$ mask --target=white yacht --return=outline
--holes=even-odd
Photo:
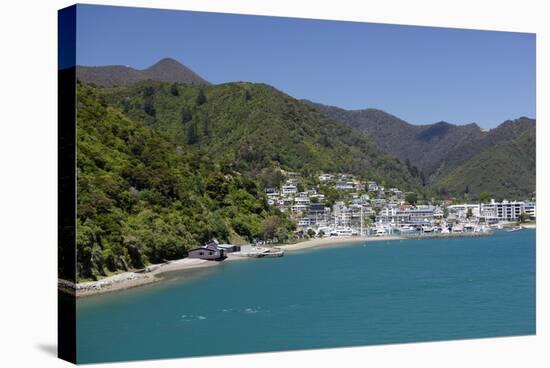
[[[351,228],[338,228],[331,230],[330,235],[331,236],[341,236],[339,237],[346,236],[352,236],[353,234],[353,232]]]
[[[422,226],[422,232],[425,233],[433,233],[434,231],[434,227],[430,226]]]
[[[403,225],[398,229],[400,233],[405,234],[417,233],[416,232],[416,227],[415,227],[411,225]]]

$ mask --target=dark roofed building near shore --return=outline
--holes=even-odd
[[[193,249],[188,252],[188,258],[195,258],[209,260],[219,261],[224,260],[227,256],[227,250],[219,247],[216,241],[210,241],[205,245],[201,247]]]

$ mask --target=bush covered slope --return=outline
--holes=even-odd
[[[407,159],[423,173],[428,183],[443,161],[454,150],[460,151],[460,147],[468,142],[475,141],[483,137],[483,131],[475,124],[459,126],[443,122],[426,125],[413,125],[381,110],[374,109],[354,110],[346,110],[331,106],[307,102],[325,114],[358,129],[365,131],[381,148],[403,160]]]
[[[454,193],[464,193],[473,198],[477,198],[481,192],[488,192],[493,198],[502,199],[519,199],[530,198],[535,193],[536,181],[535,177],[536,167],[536,134],[534,126],[516,139],[499,143],[475,156],[464,163],[439,180],[435,185],[444,191]]]
[[[309,106],[267,85],[248,83],[232,83],[219,85],[197,86],[147,81],[128,86],[102,88],[101,92],[108,104],[118,107],[134,120],[156,128],[171,138],[175,144],[203,154],[240,171],[254,174],[266,168],[279,167],[286,170],[313,173],[322,171],[337,172],[348,172],[407,189],[417,187],[418,180],[411,177],[405,165],[396,158],[384,152],[362,132],[330,119]]]
[[[174,144],[161,133],[128,117],[115,107],[110,107],[94,88],[78,84],[77,165],[77,235],[78,279],[91,279],[119,270],[140,268],[149,263],[183,257],[189,248],[194,247],[212,237],[220,239],[248,240],[254,237],[286,237],[293,229],[293,223],[267,206],[265,195],[255,180],[232,169],[215,163],[207,157]]]
[[[442,157],[434,174],[436,181],[443,176],[482,152],[491,149],[498,144],[503,143],[510,142],[518,138],[526,132],[531,131],[534,135],[535,129],[535,120],[523,117],[515,120],[509,120],[504,122],[498,126],[486,132],[476,139],[468,140],[456,147],[450,150]],[[527,173],[534,178],[536,172]],[[531,159],[535,160],[533,155]]]
[[[346,110],[330,106],[304,101],[319,111],[352,127],[365,131],[382,149],[406,161],[413,176],[417,173],[427,190],[461,197],[467,187],[479,192],[483,191],[516,198],[520,198],[527,193],[534,191],[534,185],[536,173],[534,166],[535,152],[530,156],[524,155],[525,151],[511,152],[514,162],[507,171],[503,170],[504,164],[499,158],[498,153],[502,153],[502,147],[497,149],[498,145],[504,144],[510,150],[518,147],[516,140],[526,133],[534,136],[536,120],[523,117],[515,120],[506,121],[490,131],[483,131],[475,124],[471,124],[459,126],[443,122],[427,125],[413,125],[383,111],[374,109],[356,110]],[[479,171],[481,163],[478,156],[487,160],[483,164],[484,171]],[[489,174],[496,175],[489,180],[482,179]],[[490,159],[491,155],[497,155],[495,160]]]

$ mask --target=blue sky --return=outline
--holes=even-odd
[[[303,98],[348,109],[380,108],[414,124],[430,124],[441,120],[456,124],[477,123],[484,128],[491,128],[506,120],[522,116],[535,117],[535,34],[479,31],[438,28],[236,15],[84,5],[79,5],[77,12],[77,63],[81,65],[128,65],[142,70],[165,57],[175,58],[212,83],[243,81],[267,83],[297,98]]]

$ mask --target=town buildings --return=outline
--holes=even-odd
[[[536,206],[535,202],[505,201],[497,202],[493,200],[489,203],[471,203],[451,204],[449,200],[436,204],[409,205],[405,200],[407,193],[395,187],[387,188],[374,181],[362,181],[350,174],[323,173],[317,177],[319,185],[309,185],[306,190],[306,184],[298,173],[291,173],[280,187],[265,189],[269,205],[275,206],[284,212],[288,212],[296,221],[298,231],[306,232],[309,228],[318,231],[322,229],[325,234],[343,232],[371,227],[384,227],[404,228],[408,226],[412,228],[429,228],[435,226],[455,225],[454,230],[467,227],[474,223],[491,225],[496,223],[517,221],[522,213],[532,219],[536,219]],[[329,204],[325,201],[325,194],[319,189],[334,188],[344,200],[338,200]]]

